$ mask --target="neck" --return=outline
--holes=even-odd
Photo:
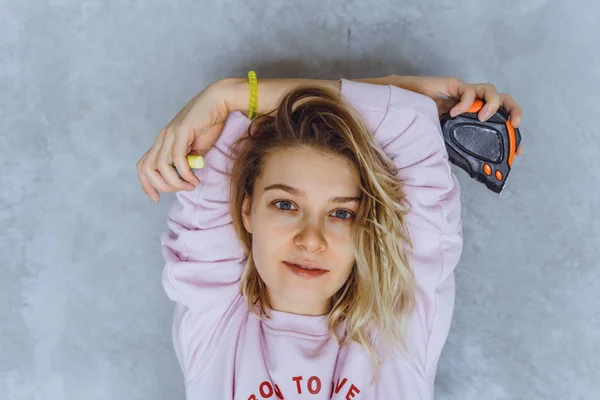
[[[331,304],[330,300],[320,303],[300,303],[287,301],[269,293],[270,308],[274,310],[299,315],[320,316],[328,314],[331,308]]]

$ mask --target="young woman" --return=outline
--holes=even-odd
[[[155,144],[137,163],[143,188],[152,198],[159,191],[178,191],[168,217],[169,231],[160,238],[166,263],[162,279],[167,296],[177,303],[173,329],[175,349],[184,374],[188,399],[431,399],[437,363],[449,329],[454,301],[454,270],[462,250],[460,188],[449,166],[437,112],[464,112],[477,96],[486,100],[488,117],[501,105],[508,109],[515,126],[522,111],[509,95],[498,95],[492,85],[467,85],[453,78],[392,77],[358,81],[262,80],[259,86],[259,117],[253,121],[241,112],[249,95],[245,80],[229,79],[219,81],[193,99],[160,134]],[[181,163],[189,152],[205,154],[205,168],[191,172]],[[178,179],[171,162],[177,165],[183,179]]]

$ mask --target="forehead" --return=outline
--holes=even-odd
[[[357,196],[360,192],[360,177],[357,167],[346,158],[340,155],[333,154],[306,146],[278,150],[267,156],[261,176],[256,183],[258,188],[263,188],[269,185],[279,183],[296,187],[308,193],[317,192],[328,195],[345,196]]]

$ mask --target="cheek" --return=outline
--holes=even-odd
[[[337,222],[333,222],[329,224],[327,233],[330,241],[340,253],[351,256],[353,259],[354,238],[350,224],[343,223]]]
[[[250,217],[252,228],[252,248],[253,254],[260,272],[260,267],[265,267],[269,261],[278,257],[279,249],[285,245],[289,240],[289,236],[291,231],[291,226],[289,222],[285,222],[280,218],[274,218],[267,213],[262,211],[252,212]]]
[[[297,219],[291,216],[276,215],[268,209],[261,209],[251,213],[251,220],[253,231],[253,236],[256,236],[256,239],[262,242],[281,242],[285,237],[290,235],[297,223]]]
[[[350,274],[355,262],[354,249],[355,245],[352,230],[347,227],[344,229],[334,230],[334,234],[330,235],[335,239],[331,239],[331,246],[335,249],[334,252],[336,259],[336,264],[341,266],[339,273],[341,281],[345,282]]]

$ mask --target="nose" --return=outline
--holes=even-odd
[[[320,252],[326,249],[326,240],[322,223],[315,220],[307,220],[303,222],[301,227],[294,239],[295,244],[304,250],[310,252]]]

